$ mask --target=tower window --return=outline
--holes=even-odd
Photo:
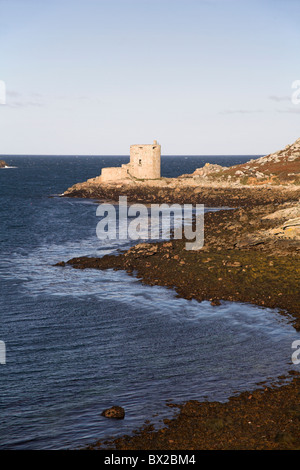
[[[140,158],[139,160],[139,165],[143,164],[142,163],[142,160]]]

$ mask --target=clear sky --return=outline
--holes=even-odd
[[[300,0],[13,0],[0,0],[0,80],[6,84],[6,104],[0,104],[0,154],[22,154],[129,155],[129,145],[137,143],[151,143],[155,138],[162,146],[162,155],[265,154],[278,150],[300,137],[300,106],[292,103],[292,83],[300,78]]]

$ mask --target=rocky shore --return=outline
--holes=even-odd
[[[131,435],[124,436],[118,439],[95,443],[87,448],[87,450],[111,449],[116,450],[238,450],[299,450],[300,442],[300,408],[299,404],[300,380],[298,374],[293,374],[291,383],[285,384],[285,377],[280,378],[277,383],[271,387],[261,384],[259,389],[253,392],[246,392],[231,398],[226,403],[190,401],[182,405],[171,404],[167,406],[178,408],[178,412],[176,418],[164,420],[164,427],[156,431],[150,423],[145,423],[144,428]]]
[[[219,165],[206,164],[203,168],[196,169],[193,174],[185,174],[177,178],[162,178],[150,180],[142,180],[135,178],[126,178],[122,181],[103,183],[100,176],[75,184],[63,193],[64,197],[90,198],[100,200],[118,201],[119,196],[126,195],[129,202],[158,203],[181,203],[204,204],[209,207],[218,207],[222,206],[239,207],[252,204],[281,203],[292,200],[299,200],[300,184],[300,138],[293,144],[288,146],[284,149],[258,159],[253,159],[244,164],[228,167],[223,167]]]
[[[142,243],[119,255],[107,255],[101,258],[82,257],[60,262],[57,266],[71,266],[76,269],[122,269],[139,278],[141,282],[152,285],[160,285],[175,289],[178,294],[186,299],[209,300],[216,309],[223,300],[246,302],[276,309],[289,318],[296,330],[300,331],[300,224],[300,204],[296,202],[253,206],[231,210],[205,213],[205,246],[197,252],[185,251],[184,240],[173,240],[156,243]],[[295,449],[300,447],[300,419],[299,404],[300,380],[296,375],[288,385],[283,381],[273,387],[258,387],[257,391],[247,392],[232,398],[227,403],[191,402],[177,406],[179,413],[174,419],[165,421],[165,427],[157,431],[149,424],[134,435],[110,441],[96,443],[89,448],[125,449]]]
[[[300,190],[299,186],[300,164],[300,138],[295,143],[276,153],[235,167],[226,168],[206,165],[192,174],[173,179],[162,178],[154,181],[133,181],[117,185],[101,185],[97,178],[75,185],[63,194],[68,197],[87,197],[101,200],[118,201],[119,195],[126,195],[129,202],[160,203],[199,203],[209,207],[232,208],[205,213],[205,243],[203,249],[196,251],[185,251],[185,240],[173,240],[156,243],[140,243],[125,252],[100,258],[81,257],[62,261],[55,266],[62,267],[70,266],[76,269],[107,269],[124,270],[148,285],[161,285],[175,290],[178,295],[187,299],[208,300],[217,308],[222,301],[246,302],[275,309],[288,318],[296,330],[300,332]],[[114,440],[99,442],[89,448],[96,449],[186,449],[300,449],[300,410],[299,406],[300,380],[297,372],[291,370],[289,378],[282,377],[271,387],[259,383],[256,391],[246,392],[231,398],[225,403],[191,401],[182,405],[168,404],[178,409],[178,414],[172,420],[165,420],[165,427],[157,431],[149,423],[133,435]]]
[[[273,203],[277,204],[299,199],[300,191],[300,187],[276,187],[270,188],[269,186],[259,187],[243,187],[231,185],[217,184],[202,184],[195,187],[191,186],[181,186],[169,187],[160,180],[161,186],[154,187],[147,183],[143,185],[91,185],[83,183],[76,185],[64,193],[64,197],[89,198],[100,202],[105,201],[114,202],[118,202],[120,196],[126,196],[129,203],[141,203],[148,204],[153,203],[160,204],[165,203],[169,204],[173,203],[186,204],[203,204],[207,207],[243,207]]]
[[[283,313],[291,315],[296,329],[300,331],[300,294],[299,290],[300,280],[300,204],[291,202],[280,205],[267,205],[206,213],[204,222],[205,232],[205,243],[203,249],[196,251],[186,251],[185,240],[173,240],[156,243],[139,243],[126,252],[115,255],[106,255],[100,258],[81,257],[59,262],[56,266],[71,266],[77,269],[106,269],[125,270],[147,284],[165,286],[176,290],[179,295],[187,299],[206,300],[216,303],[222,300],[248,302],[267,307],[282,309]]]

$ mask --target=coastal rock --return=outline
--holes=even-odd
[[[182,175],[181,178],[196,177],[200,180],[202,178],[212,182],[221,181],[226,181],[232,184],[238,183],[243,185],[280,184],[285,183],[296,184],[300,184],[300,139],[297,139],[293,144],[287,145],[284,149],[257,159],[252,159],[245,163],[236,165],[231,167],[223,167],[220,165],[207,163],[201,168],[197,169],[190,175]]]
[[[227,168],[222,173],[222,177],[226,178],[233,177],[239,177],[240,181],[246,184],[280,184],[284,183],[299,184],[300,180],[300,139],[298,139],[292,144],[287,146],[283,149],[271,154],[261,157],[257,159],[253,159],[246,163]]]
[[[127,255],[133,255],[136,257],[147,257],[152,256],[156,254],[159,248],[155,245],[150,243],[141,243],[136,245],[129,250],[128,249]]]
[[[229,262],[231,261],[227,262],[224,264],[228,267],[240,267],[243,265],[238,261]]]
[[[101,413],[101,415],[107,418],[114,419],[124,419],[125,415],[125,409],[119,406],[113,406],[113,407],[106,409]]]
[[[263,220],[282,219],[286,219],[299,218],[300,216],[300,203],[293,204],[287,203],[284,208],[277,210],[263,217]]]
[[[245,236],[238,240],[234,245],[236,248],[241,249],[250,247],[258,245],[263,244],[265,243],[266,237],[260,236],[253,236],[249,235],[251,236]]]
[[[283,228],[284,229],[294,227],[299,227],[300,229],[300,217],[297,218],[289,220],[288,221],[284,223]]]
[[[4,168],[4,167],[8,166],[6,162],[4,160],[0,160],[0,168]]]
[[[283,236],[287,238],[292,238],[296,240],[300,240],[300,217],[297,218],[289,220],[284,223],[282,227],[283,232]]]
[[[214,173],[219,172],[227,168],[220,165],[216,164],[205,163],[204,167],[197,169],[192,173],[192,176],[206,176]]]

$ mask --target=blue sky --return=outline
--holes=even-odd
[[[250,154],[265,154],[278,150],[300,137],[300,106],[292,103],[292,83],[300,78],[300,30],[299,26],[300,0],[47,0],[0,0],[0,78],[6,85],[6,104],[0,105],[0,154],[25,154],[128,155],[131,143],[150,143],[156,138],[162,146],[162,153],[177,155]]]

